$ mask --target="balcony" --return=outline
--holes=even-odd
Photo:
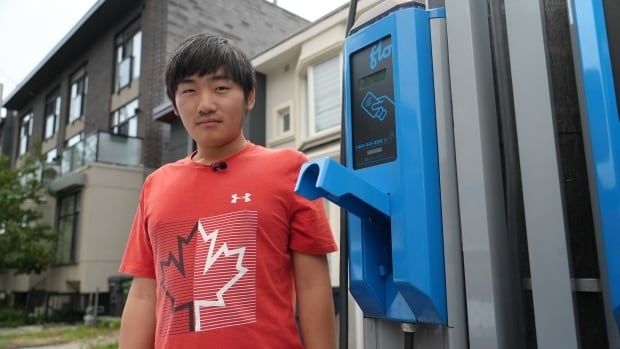
[[[76,170],[92,163],[101,163],[129,167],[136,167],[141,165],[142,145],[142,139],[140,138],[112,134],[107,132],[101,131],[88,135],[85,139],[63,150],[61,158],[60,166],[56,165],[48,164],[48,168],[53,170],[56,175],[47,173],[43,180],[49,183],[50,189],[55,192],[75,187],[81,187],[85,185],[85,172]]]
[[[100,131],[89,135],[83,140],[76,144],[64,150],[61,158],[60,175],[61,177],[79,168],[94,162],[112,164],[124,166],[138,166],[141,164],[142,146],[142,139],[138,138],[112,134]]]

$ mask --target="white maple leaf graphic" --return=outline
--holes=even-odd
[[[229,250],[226,242],[214,254],[214,252],[219,230],[217,229],[208,234],[200,222],[198,224],[198,229],[204,243],[209,243],[208,253],[207,254],[203,271],[203,275],[208,273],[209,269],[215,264],[219,257],[224,254],[227,258],[237,254],[237,259],[236,266],[237,274],[233,277],[220,289],[216,293],[216,300],[196,300],[194,303],[195,325],[195,331],[201,331],[200,310],[201,307],[224,307],[226,304],[223,297],[226,292],[245,274],[247,273],[248,269],[242,265],[244,255],[246,248],[242,247],[235,249]]]

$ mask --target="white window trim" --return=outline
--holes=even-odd
[[[268,146],[275,146],[280,145],[284,143],[289,142],[295,139],[295,123],[296,125],[294,114],[293,103],[292,99],[274,106],[271,110],[270,114],[271,128],[271,136],[268,142]],[[289,114],[289,118],[290,126],[289,130],[285,132],[281,132],[280,126],[280,112],[288,108]]]
[[[308,114],[308,125],[307,134],[309,139],[318,139],[330,136],[331,135],[340,131],[340,123],[336,124],[336,125],[321,131],[315,133],[314,100],[314,88],[313,84],[314,80],[313,75],[313,64],[324,62],[334,58],[333,54],[332,56],[322,57],[323,58],[314,60],[308,64],[307,72],[308,94],[308,102],[307,106]],[[341,50],[337,55],[339,66],[339,72],[342,72],[343,66],[343,54]],[[343,95],[342,86],[342,74],[339,78],[340,82],[338,92],[339,96]],[[345,104],[341,103],[341,111]]]
[[[323,133],[313,134],[310,131],[310,123],[309,104],[310,102],[308,78],[308,69],[310,65],[333,57],[337,55],[341,57],[341,65],[343,61],[343,41],[339,39],[327,44],[320,49],[315,51],[315,47],[306,51],[302,50],[301,56],[298,58],[295,70],[294,83],[294,113],[297,119],[295,145],[296,148],[303,151],[310,148],[315,148],[339,139],[340,135],[340,125],[331,129],[323,130]]]

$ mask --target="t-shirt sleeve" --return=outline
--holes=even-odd
[[[290,226],[291,232],[289,243],[289,247],[294,251],[302,253],[318,255],[337,251],[337,246],[334,240],[325,211],[324,199],[309,200],[293,192],[291,216]],[[296,168],[295,180],[297,179],[301,165],[307,161],[307,157],[302,153],[300,153]]]
[[[153,252],[147,227],[147,223],[144,210],[145,208],[145,198],[147,189],[148,177],[143,187],[141,193],[139,202],[126,246],[124,255],[120,265],[119,271],[124,274],[131,275],[135,277],[140,277],[155,278]]]

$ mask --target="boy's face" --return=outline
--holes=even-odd
[[[238,84],[229,79],[224,69],[220,68],[216,73],[200,76],[196,74],[185,78],[178,84],[175,94],[176,107],[175,112],[180,118],[186,130],[199,147],[208,148],[222,147],[240,138],[245,113],[253,108],[255,100],[254,90],[250,93],[246,102],[242,87]]]

